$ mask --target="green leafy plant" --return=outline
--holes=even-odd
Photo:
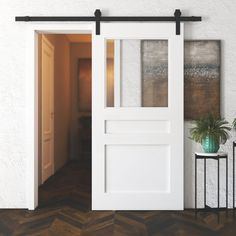
[[[203,117],[195,121],[194,120],[195,127],[194,127],[190,129],[191,137],[193,140],[201,144],[203,140],[209,137],[215,141],[216,142],[223,144],[229,139],[229,132],[231,129],[228,122],[224,119],[219,118],[213,115],[213,114],[209,114],[205,117]]]

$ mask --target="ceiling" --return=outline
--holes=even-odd
[[[70,42],[73,43],[90,43],[91,41],[91,34],[68,34],[66,35]]]

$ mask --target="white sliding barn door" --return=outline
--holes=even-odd
[[[93,35],[93,72],[92,95],[92,210],[183,210],[183,24],[181,24],[181,35],[176,35],[175,23],[101,23],[101,35]]]

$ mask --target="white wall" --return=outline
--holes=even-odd
[[[92,15],[96,8],[100,8],[104,15],[169,15],[173,14],[175,8],[180,8],[185,15],[199,15],[203,16],[203,22],[199,23],[190,23],[186,24],[185,33],[186,39],[222,39],[222,45],[222,113],[230,122],[236,115],[236,72],[235,68],[236,48],[236,17],[235,13],[236,9],[236,2],[227,0],[206,0],[202,1],[196,0],[183,0],[179,1],[173,0],[122,0],[118,1],[112,0],[83,0],[79,1],[75,0],[67,1],[66,0],[36,1],[29,0],[15,1],[1,0],[0,17],[0,28],[2,33],[0,35],[0,102],[1,106],[0,127],[0,208],[15,207],[27,207],[26,196],[26,162],[29,157],[26,154],[26,147],[25,132],[27,125],[25,117],[26,105],[25,97],[26,81],[26,63],[24,59],[27,50],[26,27],[27,23],[18,23],[14,22],[14,16],[21,15]],[[193,202],[193,168],[192,153],[199,148],[188,139],[188,131],[189,124],[186,123],[185,152],[185,197],[185,207],[191,207]],[[213,170],[209,173],[210,183],[210,190],[213,186],[215,174]],[[224,147],[230,154],[230,159],[232,154],[231,142]],[[211,203],[215,203],[215,197],[211,196],[210,199]],[[229,195],[231,200],[232,194]]]

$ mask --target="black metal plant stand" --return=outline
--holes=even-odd
[[[233,144],[233,216],[235,216],[235,153],[236,141],[234,141]]]
[[[226,209],[227,211],[228,207],[228,154],[226,153],[195,153],[195,215],[197,219],[197,214],[198,210],[217,210],[216,212],[218,216],[218,223],[219,221],[219,209]],[[207,177],[206,170],[206,161],[210,159],[212,159],[217,161],[217,207],[215,208],[211,208],[211,207],[207,205],[206,198],[206,175]],[[204,208],[198,208],[197,205],[197,164],[198,160],[204,160]],[[223,207],[220,208],[220,159],[225,159],[226,161],[226,207],[223,208]],[[234,192],[233,195],[234,197]]]

